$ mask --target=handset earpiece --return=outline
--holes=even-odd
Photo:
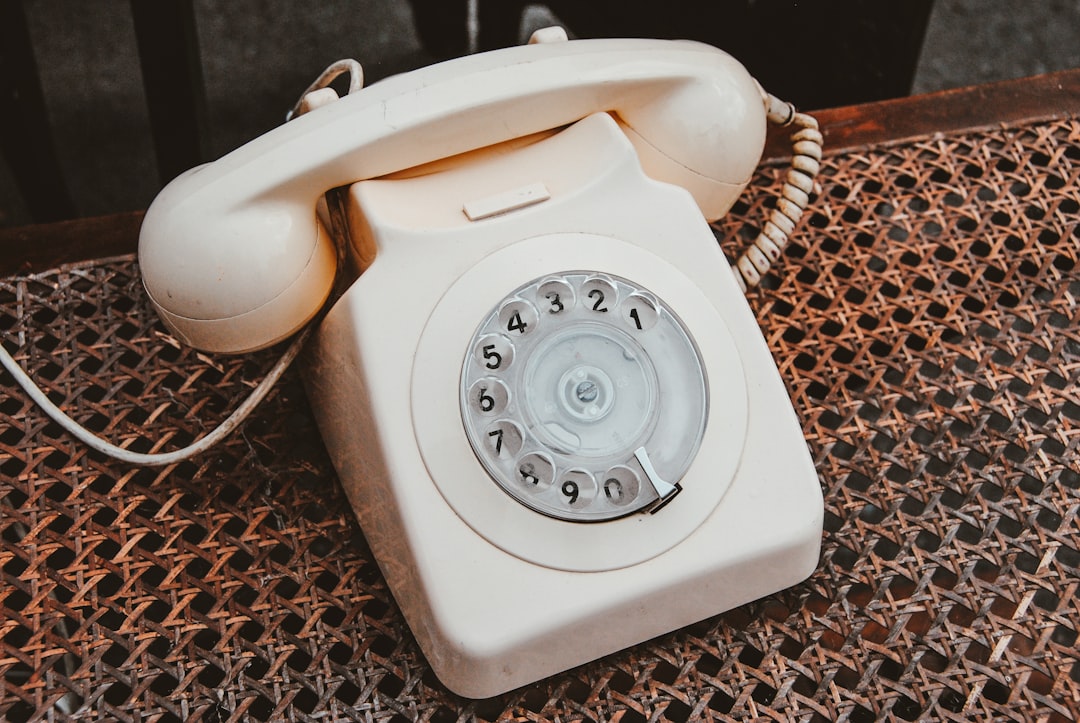
[[[631,105],[619,110],[616,115],[624,132],[635,147],[645,172],[652,178],[683,187],[693,196],[707,221],[714,221],[726,214],[745,186],[761,157],[766,135],[765,95],[758,84],[732,59],[727,72],[685,80],[664,90],[649,102]]]
[[[289,336],[316,314],[331,289],[335,265],[333,247],[314,210],[320,197],[330,189],[575,122],[597,111],[608,111],[619,119],[637,148],[647,175],[688,188],[710,220],[724,214],[749,180],[765,144],[765,110],[758,85],[732,57],[710,46],[687,41],[625,40],[580,40],[515,47],[461,58],[387,79],[281,126],[212,163],[176,178],[155,200],[145,217],[140,237],[139,255],[145,288],[167,326],[186,343],[207,351],[238,352],[265,347]]]

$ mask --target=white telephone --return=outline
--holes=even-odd
[[[593,40],[539,43],[458,59],[395,77],[316,109],[168,185],[143,222],[139,256],[146,288],[166,324],[183,341],[209,351],[241,352],[286,339],[318,313],[339,273],[355,279],[320,321],[302,371],[323,438],[390,587],[437,676],[452,690],[470,697],[488,697],[729,609],[803,580],[817,566],[823,507],[818,480],[785,389],[741,289],[705,221],[723,216],[749,180],[763,150],[767,113],[786,114],[730,56],[705,45],[683,41]],[[347,242],[339,264],[321,199],[328,190],[347,185]],[[750,283],[783,243],[774,226],[743,265]],[[793,184],[808,190],[812,173],[804,170]]]

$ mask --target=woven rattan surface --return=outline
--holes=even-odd
[[[327,461],[295,371],[241,432],[206,458],[162,470],[132,469],[102,459],[69,440],[4,379],[0,400],[0,716],[12,720],[62,719],[68,710],[85,719],[134,720],[698,720],[763,717],[784,720],[958,719],[1075,720],[1080,716],[1080,665],[1077,661],[1080,570],[1080,122],[1068,120],[923,139],[826,159],[820,196],[783,261],[751,300],[804,425],[825,493],[825,532],[820,565],[805,584],[489,701],[468,701],[449,693],[434,679],[392,600]],[[161,331],[141,292],[134,260],[122,257],[0,281],[0,327],[4,342],[67,410],[113,439],[138,449],[181,444],[215,424],[273,361],[275,350],[245,358],[209,357],[181,348]],[[764,168],[735,212],[717,226],[729,252],[750,237],[778,185],[779,168]]]

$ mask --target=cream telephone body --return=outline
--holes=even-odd
[[[476,698],[495,695],[790,586],[809,575],[817,564],[823,503],[817,477],[781,379],[736,279],[705,221],[725,214],[749,179],[764,144],[766,104],[761,90],[738,63],[714,48],[689,42],[618,40],[538,44],[465,58],[389,79],[315,110],[169,185],[148,212],[139,247],[146,288],[168,326],[187,343],[213,351],[246,351],[285,339],[314,316],[330,292],[337,263],[318,199],[329,189],[349,185],[345,206],[349,241],[344,265],[358,275],[320,321],[303,360],[303,375],[325,444],[391,589],[435,673],[453,691]]]

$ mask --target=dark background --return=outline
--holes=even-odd
[[[884,78],[876,89],[883,98],[923,92],[1080,66],[1080,4],[1074,0],[945,0],[891,3],[848,1],[850,8],[891,6],[894,17],[877,24],[841,17],[845,3],[767,0],[708,3],[667,0],[659,17],[624,10],[634,3],[602,1],[562,3],[552,0],[550,6],[518,2],[525,12],[518,28],[486,18],[474,35],[481,45],[506,44],[556,20],[551,7],[566,16],[564,21],[581,35],[693,36],[712,41],[740,58],[769,90],[808,109],[866,100],[866,74],[889,62],[910,65],[906,79]],[[194,9],[206,103],[202,154],[213,159],[279,123],[300,92],[331,60],[354,56],[363,63],[369,81],[466,50],[466,18],[451,0],[433,0],[444,16],[416,13],[405,0],[341,0],[305,4],[276,0],[196,0]],[[88,216],[145,208],[160,187],[129,0],[24,0],[23,5],[57,154],[77,215]],[[0,158],[0,227],[32,222],[7,163]],[[929,13],[928,21],[911,37],[912,15]]]

